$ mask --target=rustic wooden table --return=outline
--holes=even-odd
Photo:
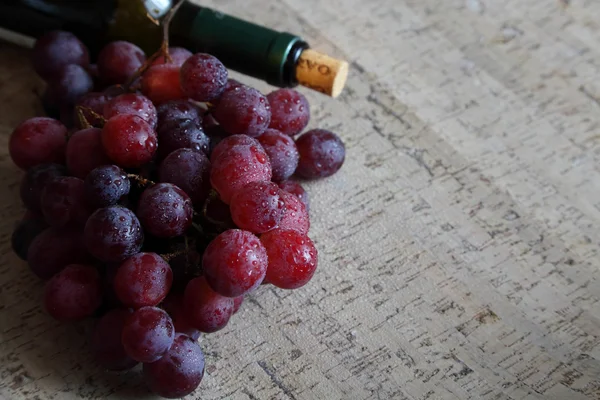
[[[320,267],[312,284],[291,293],[267,288],[255,293],[226,329],[201,340],[207,355],[207,375],[193,399],[600,399],[600,224],[600,2],[593,0],[348,0],[320,1],[215,0],[202,3],[252,20],[303,35],[317,48],[352,61],[347,91],[337,101],[306,91],[312,104],[312,126],[333,129],[345,139],[348,159],[337,176],[307,185],[312,199],[312,235],[320,251]],[[9,234],[23,211],[18,196],[20,173],[1,150],[0,179],[2,185],[0,287],[0,397],[7,399],[109,399],[148,397],[137,371],[111,376],[93,366],[85,349],[85,325],[67,326],[54,322],[40,309],[41,284],[10,251]],[[4,150],[13,127],[25,118],[41,113],[38,98],[42,85],[33,74],[26,50],[2,44],[0,48],[0,141]]]

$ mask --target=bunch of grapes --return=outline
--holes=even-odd
[[[309,203],[306,191],[291,176],[310,179],[330,176],[340,169],[346,155],[343,143],[334,133],[317,128],[294,139],[309,123],[309,104],[303,95],[292,89],[279,89],[265,96],[255,89],[228,78],[228,71],[219,60],[208,54],[192,54],[184,48],[171,48],[147,59],[143,51],[132,43],[118,41],[106,45],[92,65],[86,47],[69,32],[51,32],[37,41],[33,53],[34,68],[48,84],[43,100],[48,113],[60,119],[37,117],[24,121],[13,131],[8,148],[13,162],[25,172],[19,193],[28,211],[12,235],[13,249],[45,283],[44,305],[48,313],[59,321],[75,321],[91,316],[100,317],[90,342],[96,361],[108,370],[125,370],[143,362],[143,373],[151,390],[170,399],[194,392],[204,375],[204,357],[197,340],[201,334],[223,330],[246,296],[267,283],[283,289],[299,289],[311,279],[317,266],[317,250],[309,237]]]

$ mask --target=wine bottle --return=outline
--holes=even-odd
[[[207,52],[217,57],[229,68],[250,76],[258,78],[278,87],[293,87],[299,84],[335,97],[341,93],[349,71],[347,62],[333,58],[311,49],[307,42],[298,36],[285,32],[280,32],[233,17],[185,0],[173,17],[170,27],[170,44],[185,47],[194,52]],[[29,37],[36,38],[51,30],[68,30],[77,35],[89,48],[92,56],[110,40],[128,40],[138,45],[150,54],[159,48],[161,37],[161,30],[157,22],[174,5],[172,0],[89,0],[84,2],[73,0],[3,0],[0,4],[0,27]]]

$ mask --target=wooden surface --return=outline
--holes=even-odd
[[[307,185],[312,199],[312,235],[318,246],[321,264],[312,284],[293,293],[266,288],[253,295],[224,331],[205,337],[201,344],[207,355],[207,373],[201,387],[190,399],[558,399],[600,399],[600,224],[600,2],[593,0],[281,0],[215,0],[202,2],[239,16],[304,35],[317,49],[352,61],[347,91],[336,101],[305,90],[312,104],[312,126],[333,129],[345,139],[348,159],[337,176]],[[130,399],[148,396],[136,371],[121,375],[103,373],[90,362],[85,345],[86,324],[64,326],[53,321],[40,309],[41,285],[11,252],[8,240],[14,222],[23,212],[17,196],[20,173],[1,150],[0,177],[2,185],[0,291],[0,395],[7,399]],[[37,98],[41,87],[27,62],[27,51],[0,44],[0,139],[3,150],[16,123],[41,112]]]

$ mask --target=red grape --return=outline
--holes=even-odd
[[[118,206],[112,206],[96,210],[89,218],[84,229],[85,244],[88,251],[97,258],[106,262],[119,262],[139,252],[142,245],[144,236],[141,227],[140,222],[132,211],[126,208]]]
[[[286,230],[276,229],[261,236],[261,241],[265,246],[268,257],[267,280],[272,284],[280,288],[287,289],[295,289],[305,285],[313,276],[317,266],[318,253],[310,238],[294,230]]]
[[[186,311],[184,308],[183,295],[181,294],[170,293],[163,303],[164,310],[168,312],[172,319],[175,330],[175,332],[184,334],[197,341],[201,335],[200,331],[199,331],[191,325],[186,316]]]
[[[211,55],[202,53],[198,53],[188,58],[181,67],[180,74],[181,87],[186,96],[198,101],[206,102],[219,97],[223,91],[227,82],[228,72],[224,65],[218,59]]]
[[[103,118],[105,104],[111,99],[107,94],[98,92],[91,92],[82,96],[75,105],[81,108],[82,115],[89,124],[95,127],[101,127],[104,122]],[[76,117],[77,126],[82,129],[86,127],[80,123],[78,116]],[[93,111],[96,115],[92,114],[89,110]]]
[[[124,325],[131,313],[128,309],[114,309],[105,314],[98,322],[92,335],[90,342],[92,352],[96,361],[101,367],[114,371],[120,371],[132,368],[139,363],[127,355],[121,341],[122,333]]]
[[[192,225],[193,209],[191,200],[185,192],[175,185],[168,183],[158,183],[148,188],[142,193],[137,210],[137,214],[143,226],[148,232],[157,237],[166,238],[180,236]]]
[[[267,265],[267,255],[264,247],[256,236],[249,232],[235,229],[223,232],[212,241],[206,249],[203,258],[203,265],[205,277],[210,285],[215,291],[223,296],[236,297],[250,292],[257,288],[265,276]]]
[[[123,346],[127,354],[135,360],[146,363],[154,362],[161,358],[169,349],[173,343],[175,332],[173,324],[168,314],[162,309],[155,307],[142,307],[133,312],[127,319],[124,325],[122,333],[122,340]]]
[[[29,266],[34,273],[42,279],[48,279],[70,264],[84,264],[90,261],[90,256],[84,246],[81,233],[79,231],[53,228],[49,228],[40,233],[33,241],[29,247],[27,257]]]
[[[73,176],[84,179],[92,169],[107,164],[111,164],[110,160],[106,154],[102,145],[101,136],[102,130],[97,128],[90,128],[77,131],[72,135],[67,143],[66,152],[66,163],[69,171]]]
[[[139,167],[149,162],[153,157],[157,148],[157,136],[150,124],[138,116],[134,115],[121,114],[115,116],[108,120],[104,126],[101,137],[103,146],[108,156],[119,166],[132,168]]]
[[[58,177],[47,184],[42,194],[41,203],[42,212],[46,221],[50,225],[59,228],[69,225],[74,226],[83,226],[91,213],[91,210],[85,199],[84,186],[83,180],[75,177]]]
[[[198,120],[173,120],[166,123],[163,123],[158,131],[158,140],[160,144],[158,151],[158,158],[162,159],[174,151],[183,148],[187,148],[206,153],[209,151],[209,139],[205,134]]]
[[[35,44],[33,50],[33,66],[36,72],[43,78],[47,80],[53,78],[64,66],[72,64],[78,65],[82,67],[87,67],[89,63],[89,56],[87,48],[76,36],[69,32],[61,31],[51,31],[38,39]]]
[[[60,321],[66,321],[79,320],[91,315],[100,306],[102,299],[101,282],[99,274],[95,268],[87,265],[72,264],[67,266],[61,271],[52,277],[45,285],[44,302],[46,310],[51,316]]]
[[[243,295],[241,296],[236,297],[232,300],[234,300],[234,305],[233,312],[234,314],[238,312],[244,300],[245,295],[244,297]]]
[[[191,199],[194,205],[201,206],[207,197],[210,191],[210,162],[204,153],[187,149],[180,149],[173,152],[163,160],[159,167],[159,181],[162,182],[172,183],[182,189]]]
[[[84,95],[93,89],[93,81],[90,75],[81,66],[74,64],[70,64],[61,68],[57,75],[48,82],[47,93],[48,98],[55,104],[63,106],[72,106]]]
[[[272,167],[273,181],[278,182],[287,179],[292,176],[298,166],[299,156],[298,151],[294,142],[290,137],[274,129],[268,129],[257,138],[265,150],[269,157]]]
[[[43,191],[47,184],[56,178],[66,175],[67,171],[64,166],[57,164],[40,164],[28,169],[21,182],[20,191],[20,196],[23,202],[28,209],[36,213],[41,213],[41,198]]]
[[[161,65],[166,64],[175,65],[181,67],[186,60],[193,55],[190,51],[184,48],[180,47],[169,47],[169,53],[172,62],[168,63],[165,59],[165,57],[160,57],[153,61],[151,65]]]
[[[178,398],[183,397],[193,392],[199,385],[204,375],[205,362],[203,353],[198,343],[187,336],[182,334],[177,334],[169,351],[159,361],[144,364],[143,369],[144,378],[147,384],[153,392],[160,396],[167,398]]]
[[[157,111],[151,100],[142,95],[134,93],[126,93],[115,97],[105,104],[103,112],[104,117],[109,120],[116,115],[128,114],[140,117],[153,127],[156,127],[157,121]]]
[[[17,225],[11,236],[11,245],[13,250],[18,257],[25,261],[27,260],[29,248],[37,236],[47,228],[47,225],[42,221],[36,218],[26,216]]]
[[[269,127],[278,130],[287,135],[293,136],[301,132],[308,124],[310,117],[310,108],[307,99],[299,92],[293,89],[282,88],[274,91],[268,94],[267,98],[271,107],[271,119]]]
[[[161,104],[173,100],[185,98],[180,82],[180,67],[174,64],[164,64],[162,65],[156,65],[149,68],[142,77],[141,86],[142,93],[150,99],[156,104]]]
[[[222,296],[211,289],[204,277],[199,277],[191,280],[186,287],[184,295],[184,305],[187,318],[190,324],[197,329],[202,332],[210,333],[215,332],[225,327],[233,313],[234,301],[232,298]]]
[[[289,193],[293,194],[301,200],[305,206],[308,212],[310,204],[308,194],[302,186],[297,182],[289,180],[279,182],[279,187]]]
[[[115,291],[118,297],[126,306],[134,308],[140,308],[146,306],[154,306],[160,303],[167,295],[172,285],[172,272],[168,263],[155,253],[139,253],[124,261],[117,271],[114,281],[114,285]]]
[[[247,86],[241,86],[223,93],[216,106],[213,114],[215,118],[223,128],[223,129],[231,134],[245,134],[254,137],[256,137],[263,133],[269,126],[271,115],[270,107],[267,98],[255,89]]]
[[[275,183],[263,181],[255,181],[245,185],[235,193],[231,200],[230,207],[233,220],[239,228],[255,233],[264,233],[278,226],[283,216],[285,209],[284,202],[280,196],[281,190]]]
[[[238,146],[254,146],[258,148],[262,148],[262,146],[258,140],[254,138],[250,137],[246,135],[233,135],[225,138],[217,145],[215,147],[211,154],[210,162],[215,162],[215,160],[224,154],[228,154],[232,149]]]
[[[84,184],[85,193],[88,203],[97,207],[105,207],[117,204],[120,199],[130,193],[130,182],[125,171],[114,165],[105,165],[96,168],[89,173],[85,179]]]
[[[305,178],[312,179],[331,176],[341,168],[345,158],[345,146],[339,137],[333,133],[329,131],[321,129],[315,129],[305,133],[297,139],[296,144],[300,157],[299,163],[296,173]]]
[[[112,84],[124,84],[142,65],[146,59],[144,52],[140,48],[133,44],[125,41],[116,41],[108,44],[102,49],[98,55],[97,63],[100,76],[105,83]]]
[[[162,104],[157,108],[158,122],[158,130],[161,130],[162,126],[165,124],[171,123],[171,121],[186,120],[195,120],[199,122],[202,122],[201,112],[199,107],[187,100],[176,100]]]
[[[310,227],[310,221],[308,212],[304,204],[297,196],[282,190],[280,196],[284,203],[285,209],[283,216],[279,224],[279,229],[291,229],[296,230],[303,234],[307,234]]]
[[[51,118],[41,117],[35,117],[22,122],[12,133],[9,143],[9,153],[14,163],[23,170],[39,164],[50,163],[64,163],[65,155],[67,128],[60,122]]]
[[[225,203],[229,204],[233,195],[247,183],[255,181],[270,181],[272,176],[271,167],[268,157],[261,145],[247,145],[243,146],[237,146],[233,148],[227,153],[214,159],[211,170],[210,180],[213,187],[219,194],[221,198]]]

